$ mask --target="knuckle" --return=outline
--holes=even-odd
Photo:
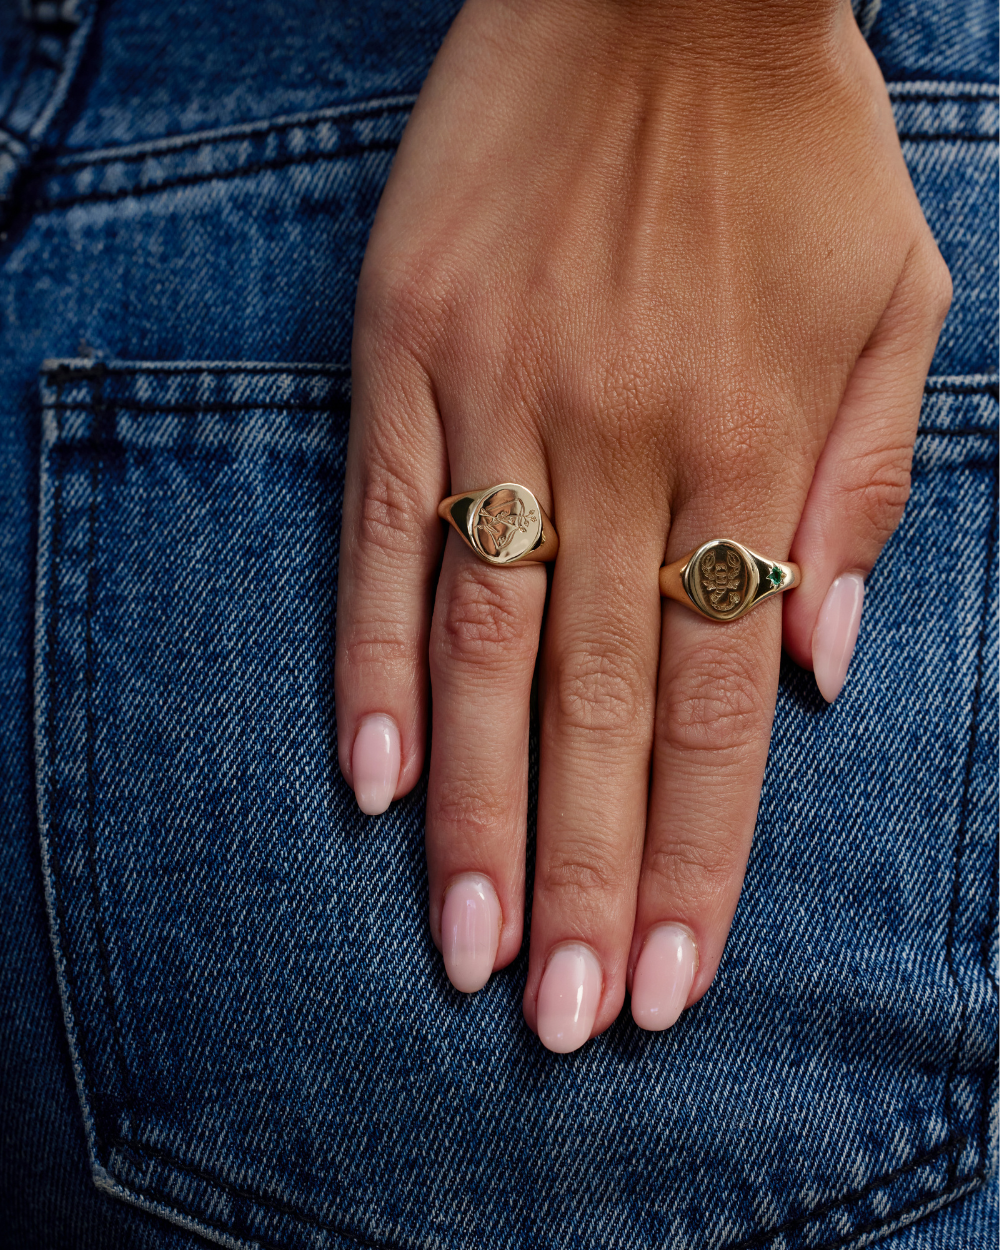
[[[881,548],[895,530],[901,518],[910,494],[912,447],[908,444],[868,457],[862,467],[863,471],[854,480],[846,482],[841,488],[845,510],[861,529],[860,537],[866,542]]]
[[[525,611],[524,599],[515,579],[491,576],[492,570],[475,565],[464,569],[446,594],[444,605],[435,613],[431,652],[433,665],[469,664],[494,669],[533,661],[537,643],[537,630],[532,627],[531,614]]]
[[[446,319],[455,301],[456,281],[447,264],[433,246],[420,251],[395,256],[386,263],[366,263],[359,282],[357,320],[363,335],[373,335],[373,343],[380,349],[393,342],[415,352],[427,346]]]
[[[707,900],[716,897],[729,889],[739,866],[738,850],[733,836],[719,833],[679,838],[675,839],[669,847],[658,848],[649,854],[644,869],[645,884],[652,885],[656,893],[690,902]]]
[[[420,549],[428,524],[423,503],[415,487],[396,471],[376,458],[368,467],[363,485],[356,532],[357,541],[364,557],[379,553],[395,556],[405,555]]]
[[[769,714],[751,654],[711,647],[700,652],[696,662],[679,665],[665,684],[662,715],[657,726],[658,748],[677,753],[734,752],[758,743],[769,722]]]
[[[353,621],[341,645],[341,656],[346,665],[352,668],[376,666],[387,671],[411,672],[417,661],[413,636],[400,627],[394,629],[391,623],[383,619]]]
[[[593,732],[618,737],[632,737],[638,728],[644,732],[652,701],[651,682],[645,681],[636,658],[620,646],[609,645],[605,651],[583,648],[568,652],[558,663],[555,680],[560,729],[585,733]]]
[[[511,799],[508,793],[491,784],[489,778],[484,776],[466,777],[437,778],[431,793],[430,810],[435,832],[446,840],[452,854],[474,853],[495,840],[498,830],[511,828],[510,810]]]
[[[624,884],[622,871],[603,844],[593,840],[562,838],[558,844],[550,848],[540,862],[537,871],[542,892],[548,897],[554,894],[582,898],[598,894],[611,894],[621,890]]]

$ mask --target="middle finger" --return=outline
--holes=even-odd
[[[601,521],[617,510],[603,506],[601,516],[573,501],[561,506],[560,550],[554,572],[549,618],[545,633],[537,849],[529,970],[524,999],[525,1019],[549,1049],[567,1053],[610,1025],[622,1007],[644,833],[660,624],[657,571],[662,555],[662,531],[649,526],[645,537],[602,529]]]

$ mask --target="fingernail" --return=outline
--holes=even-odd
[[[651,1031],[660,1031],[670,1028],[676,1021],[685,1007],[695,973],[697,956],[695,945],[689,931],[678,925],[666,924],[657,927],[650,932],[642,949],[633,976],[631,1007],[634,1021],[640,1028]]]
[[[380,815],[389,807],[397,786],[400,768],[400,737],[398,728],[390,715],[374,714],[366,717],[359,726],[353,747],[352,766],[356,799],[361,810],[368,815]]]
[[[445,896],[442,914],[442,943],[446,973],[455,988],[465,993],[475,992],[487,984],[493,969],[499,940],[501,916],[499,901],[492,885],[486,878],[476,875],[459,877],[450,887]]]
[[[600,965],[591,949],[579,944],[562,946],[553,953],[542,977],[537,1000],[537,1022],[539,1038],[546,1048],[557,1053],[569,1053],[581,1047],[590,1037],[601,995],[602,978]]]
[[[820,692],[828,703],[832,703],[841,691],[856,644],[864,600],[864,580],[858,573],[847,573],[837,578],[831,586],[824,601],[813,633],[812,654],[815,679]]]

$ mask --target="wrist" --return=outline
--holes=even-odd
[[[536,82],[546,78],[555,89],[590,98],[599,112],[630,100],[643,112],[669,97],[675,105],[684,98],[703,116],[751,109],[757,118],[823,101],[857,76],[857,54],[866,50],[847,0],[760,0],[752,5],[743,0],[468,0],[463,16],[491,32],[490,49],[509,68],[515,65]]]

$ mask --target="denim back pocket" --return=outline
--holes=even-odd
[[[337,539],[348,413],[346,372],[321,366],[53,364],[45,372],[36,670],[38,780],[46,886],[67,1027],[97,1185],[230,1247],[591,1247],[797,1250],[860,1245],[979,1185],[988,1171],[996,1041],[991,874],[996,717],[989,691],[995,636],[996,379],[968,375],[929,382],[909,511],[872,577],[857,660],[842,698],[827,709],[807,673],[785,666],[754,852],[732,935],[712,992],[666,1034],[639,1034],[625,1013],[607,1033],[570,1057],[546,1053],[520,1020],[525,955],[470,998],[449,987],[427,933],[421,788],[376,820],[361,816],[337,771],[332,686]]]

